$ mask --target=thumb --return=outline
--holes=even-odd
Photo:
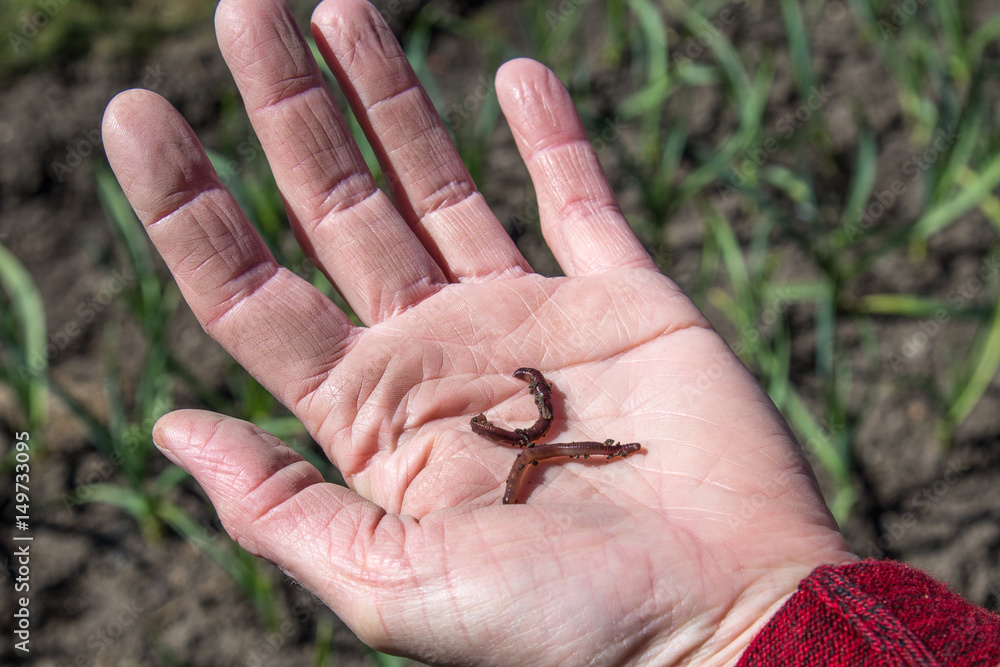
[[[159,420],[153,430],[153,442],[172,461],[196,478],[211,500],[227,532],[244,550],[271,561],[316,594],[366,642],[379,645],[385,638],[370,589],[379,584],[379,562],[398,559],[386,553],[386,546],[405,544],[406,523],[346,488],[324,481],[319,471],[283,442],[250,423],[206,411],[184,410],[170,413]]]

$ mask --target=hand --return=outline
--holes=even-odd
[[[395,205],[376,187],[288,11],[275,0],[223,1],[216,16],[219,41],[281,190],[296,237],[366,325],[358,328],[322,294],[276,263],[216,176],[193,132],[167,102],[148,91],[126,91],[110,102],[103,125],[107,155],[126,193],[204,328],[301,419],[352,488],[324,483],[319,473],[286,446],[249,424],[199,411],[176,411],[158,422],[153,438],[167,456],[195,476],[210,496],[228,532],[246,549],[277,564],[321,597],[365,641],[377,648],[434,663],[499,665],[572,664],[721,664],[734,661],[759,628],[815,566],[852,559],[786,426],[762,390],[678,287],[658,272],[620,212],[565,90],[550,71],[527,59],[508,62],[496,76],[500,101],[537,190],[543,233],[567,278],[535,275],[480,196],[392,35],[376,11],[361,0],[327,1],[313,14],[314,34],[392,182]],[[538,415],[523,382],[509,376],[519,365],[539,368],[553,384],[556,418],[546,441],[605,440],[642,443],[644,449],[624,460],[543,464],[530,472],[519,506],[499,504],[515,451],[472,433],[469,419],[480,412],[509,427],[531,424]]]

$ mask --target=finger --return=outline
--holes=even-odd
[[[222,0],[216,14],[216,29],[221,49],[243,97],[251,121],[267,155],[277,183],[285,199],[296,236],[365,324],[376,323],[432,295],[448,280],[386,196],[377,187],[287,7],[279,0]]]
[[[118,94],[107,107],[103,122],[103,142],[111,165],[125,193],[202,326],[277,398],[292,409],[315,389],[339,359],[354,328],[346,316],[307,282],[277,264],[265,245],[218,178],[195,135],[180,115],[161,97],[148,91],[134,90]]]
[[[620,268],[656,268],[624,218],[567,92],[552,72],[537,62],[526,59],[517,59],[504,64],[498,72],[496,86],[501,107],[510,125],[519,150],[527,166],[537,193],[543,235],[566,275],[587,275]]]
[[[514,270],[519,273],[531,270],[474,185],[435,109],[420,84],[397,40],[378,11],[365,0],[326,0],[313,13],[313,31],[320,48],[351,105],[392,186],[394,198],[405,219],[452,280],[484,278]]]
[[[152,433],[155,444],[175,463],[194,476],[208,495],[229,535],[245,550],[273,562],[318,595],[359,634],[371,636],[379,624],[373,596],[365,584],[379,573],[365,572],[365,558],[378,562],[380,540],[399,545],[406,525],[348,489],[324,481],[319,471],[278,439],[249,423],[207,412],[186,410],[168,414],[157,422]]]

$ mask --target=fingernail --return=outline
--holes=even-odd
[[[160,442],[159,443],[155,433],[154,434],[152,440],[157,449],[169,460],[176,465],[187,472],[189,472],[187,469],[173,451]]]

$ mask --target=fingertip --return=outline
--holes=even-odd
[[[333,13],[332,3],[328,0],[323,0],[314,7],[310,17],[310,25],[315,35],[316,30],[329,23],[332,17]]]
[[[311,16],[311,31],[322,54],[341,85],[347,92],[354,88],[351,79],[374,67],[382,70],[387,61],[404,56],[385,18],[376,7],[366,0],[324,0],[317,5]],[[413,76],[408,65],[396,71],[405,75]]]
[[[146,89],[136,88],[121,91],[112,98],[106,107],[101,123],[102,141],[106,155],[119,180],[123,181],[131,172],[126,169],[130,163],[127,158],[136,153],[140,139],[136,130],[147,125],[150,111],[162,105],[171,106],[159,95]]]
[[[496,80],[498,84],[502,82],[507,83],[521,78],[526,74],[530,73],[538,69],[547,69],[544,65],[533,59],[525,57],[517,57],[506,61],[498,68]]]
[[[284,0],[220,0],[214,15],[214,26],[220,47],[224,51],[242,36],[247,34],[249,29],[264,27],[269,23],[273,23],[276,16],[290,15],[290,9]]]
[[[222,33],[230,31],[234,23],[233,18],[235,18],[237,13],[233,0],[220,0],[216,8],[214,15],[214,25],[217,36],[221,41]]]
[[[176,109],[163,97],[149,90],[133,89],[121,92],[109,102],[102,120],[102,138],[109,163],[130,202],[145,225],[176,207],[176,200],[186,198],[201,185],[215,180],[215,173],[194,132]]]
[[[192,449],[202,451],[209,440],[217,431],[224,417],[213,413],[196,410],[178,410],[165,414],[157,420],[152,429],[152,439],[155,446],[172,462],[191,474],[190,459]]]
[[[342,23],[346,18],[348,21],[362,18],[372,21],[377,20],[375,15],[381,15],[376,7],[366,0],[322,0],[314,9],[311,16],[311,24],[322,27],[334,27]]]
[[[555,74],[543,64],[528,58],[518,58],[507,62],[498,70],[495,84],[499,103],[517,138],[531,151],[540,150],[548,144],[569,141],[586,136],[572,101],[565,87]]]
[[[133,98],[138,89],[128,89],[118,93],[110,100],[105,109],[102,119],[102,132],[105,136],[105,143],[111,132],[115,131],[121,124],[121,115],[126,112],[129,104],[129,100]]]
[[[497,69],[496,84],[499,95],[501,90],[515,94],[537,88],[541,83],[547,88],[554,87],[557,91],[565,88],[553,71],[541,62],[527,57],[517,57],[505,62]]]

